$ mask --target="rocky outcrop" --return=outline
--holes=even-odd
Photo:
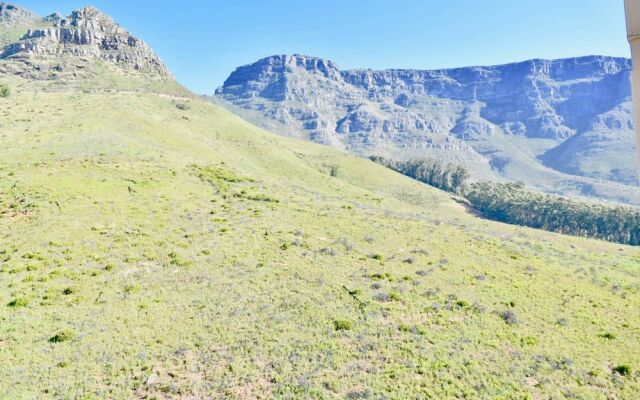
[[[552,175],[553,171],[630,183],[635,172],[635,164],[622,165],[614,160],[618,151],[633,156],[635,144],[631,139],[632,120],[624,111],[610,112],[617,109],[626,110],[630,100],[629,76],[631,63],[629,59],[599,56],[552,60],[533,60],[505,65],[435,70],[372,70],[364,69],[341,71],[334,62],[304,55],[282,56],[266,58],[235,70],[215,93],[219,102],[265,128],[296,137],[304,137],[364,155],[381,154],[400,159],[421,156],[432,156],[460,160],[475,167],[483,163],[499,174],[509,174],[516,179],[535,174],[542,180]],[[603,166],[609,157],[615,174],[587,167],[595,162]],[[627,156],[618,159],[629,161]]]
[[[3,2],[0,2],[0,24],[9,26],[14,25],[23,25],[27,24],[32,23],[40,19],[38,15],[30,11],[16,5]]]
[[[332,61],[301,55],[281,55],[263,59],[254,64],[238,68],[217,92],[217,97],[235,105],[233,110],[240,113],[244,110],[257,117],[250,120],[261,125],[261,117],[273,120],[283,127],[279,131],[295,137],[304,137],[317,142],[348,150],[361,155],[380,154],[392,155],[400,153],[412,155],[440,153],[443,158],[456,159],[463,158],[470,160],[488,169],[488,163],[467,144],[448,134],[456,120],[440,118],[418,112],[411,105],[412,99],[400,92],[391,102],[388,98],[378,102],[379,95],[349,81],[343,71]]]
[[[57,24],[65,18],[60,14],[61,13],[55,12],[43,18],[44,21],[51,24]]]
[[[105,60],[127,68],[152,72],[168,77],[170,73],[164,64],[154,53],[148,45],[128,32],[117,24],[108,16],[93,7],[87,7],[82,9],[74,11],[70,16],[63,18],[58,14],[53,14],[47,17],[43,21],[52,24],[48,27],[29,29],[20,40],[5,47],[0,55],[0,59],[28,59],[34,57],[62,57],[67,56],[93,58]]]

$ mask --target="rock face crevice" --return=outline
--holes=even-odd
[[[145,42],[135,37],[113,21],[110,17],[93,7],[88,7],[74,11],[70,16],[63,18],[58,14],[53,14],[41,20],[44,24],[49,22],[50,26],[29,29],[19,41],[6,46],[0,53],[0,59],[27,59],[34,56],[47,57],[70,56],[94,58],[115,63],[126,68],[152,72],[165,76],[170,76],[170,72],[166,66]]]

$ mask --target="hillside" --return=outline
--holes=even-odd
[[[0,63],[0,83],[11,87],[11,97],[0,99],[0,361],[0,399],[27,399],[374,398],[539,398],[628,399],[640,395],[640,316],[640,249],[488,222],[471,215],[449,195],[360,158],[335,149],[271,134],[188,92],[160,69],[139,69],[92,51],[79,71],[73,71],[73,53],[27,54]],[[40,66],[66,62],[68,73],[45,80],[30,71],[35,59]]]
[[[552,193],[640,204],[629,83],[630,59],[596,56],[559,60],[532,60],[513,64],[438,70],[342,70],[332,61],[300,55],[269,57],[236,69],[216,92],[215,101],[257,125],[278,133],[333,146],[363,156],[375,155],[400,160],[423,157],[436,158],[468,166],[475,178],[521,180],[533,187]]]

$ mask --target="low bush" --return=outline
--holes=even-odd
[[[389,295],[391,300],[394,301],[401,301],[402,297],[401,296],[398,292],[391,292]]]
[[[59,332],[55,335],[50,338],[49,341],[51,343],[60,343],[68,341],[75,339],[76,335],[74,331],[70,329],[66,329]]]
[[[519,320],[515,312],[511,310],[507,310],[500,313],[499,314],[500,316],[507,324],[512,325],[519,323]]]
[[[599,335],[600,337],[605,339],[612,340],[616,338],[616,335],[613,333],[609,332],[605,332]]]
[[[16,308],[25,307],[29,304],[28,299],[21,297],[23,298],[17,298],[11,301],[8,305],[10,307]]]
[[[625,376],[630,375],[631,371],[631,367],[625,363],[614,368],[613,371],[623,376]]]
[[[347,331],[352,329],[352,322],[347,320],[334,320],[334,327],[336,331]]]
[[[335,165],[330,165],[329,168],[329,172],[331,177],[337,177],[339,174],[339,166]]]
[[[380,302],[388,302],[392,300],[390,295],[388,293],[382,292],[381,293],[377,293],[374,295],[374,299]]]
[[[11,92],[10,87],[5,84],[0,84],[0,98],[6,98],[10,96]]]

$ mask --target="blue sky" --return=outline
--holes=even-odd
[[[252,62],[269,55],[300,53],[333,59],[343,69],[360,67],[379,68],[418,68],[422,69],[497,64],[534,58],[557,58],[594,54],[629,56],[625,33],[623,0],[327,0],[317,1],[295,0],[171,0],[120,1],[116,0],[91,0],[93,5],[113,16],[115,20],[149,43],[170,67],[178,80],[194,91],[204,94],[213,93],[235,67]],[[15,0],[19,4],[43,15],[56,11],[66,15],[73,9],[86,5],[86,0],[61,0],[52,5],[50,0]]]

